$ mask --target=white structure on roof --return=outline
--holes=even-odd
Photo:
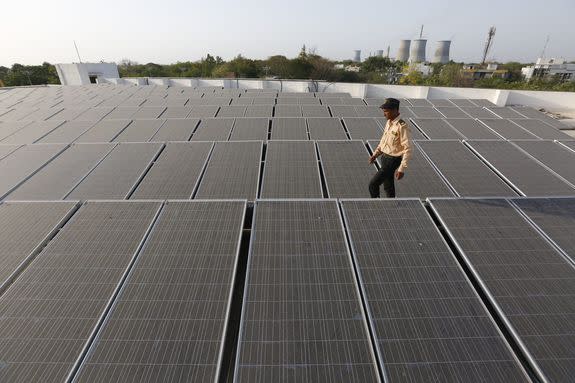
[[[105,78],[118,78],[119,74],[117,66],[115,63],[73,63],[69,64],[55,64],[61,85],[83,85],[99,83]]]
[[[534,78],[546,78],[558,76],[563,81],[575,81],[575,64],[571,63],[566,63],[564,59],[548,58],[538,58],[534,66],[522,67],[522,73],[528,81]]]

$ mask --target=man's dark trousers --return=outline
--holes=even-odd
[[[385,193],[387,198],[395,198],[395,191],[394,178],[395,172],[401,164],[402,156],[396,157],[385,154],[381,154],[381,165],[379,171],[374,175],[369,184],[369,191],[372,198],[380,198],[380,185],[383,184]]]

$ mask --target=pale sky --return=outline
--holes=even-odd
[[[520,1],[516,0],[449,1],[445,0],[378,1],[372,0],[290,0],[286,1],[240,0],[198,1],[194,0],[126,1],[31,0],[27,1],[3,1],[0,10],[0,65],[10,66],[14,63],[29,64],[78,62],[73,40],[77,42],[82,60],[86,62],[132,60],[142,63],[152,62],[164,64],[180,61],[196,61],[208,53],[230,59],[239,54],[252,58],[266,58],[272,55],[296,56],[303,44],[316,49],[319,54],[333,60],[352,59],[354,49],[361,49],[363,58],[371,52],[391,46],[391,56],[395,57],[399,40],[418,37],[421,24],[425,24],[424,37],[428,39],[427,56],[431,59],[437,40],[452,39],[451,58],[456,61],[480,61],[489,26],[497,27],[494,44],[490,57],[499,61],[533,62],[540,55],[548,35],[550,39],[545,53],[545,57],[561,57],[575,61],[575,32],[573,28],[575,0]]]

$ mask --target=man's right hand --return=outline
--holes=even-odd
[[[373,164],[377,158],[377,157],[375,154],[371,156],[368,161],[369,164]]]

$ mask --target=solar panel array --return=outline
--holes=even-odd
[[[266,89],[225,89],[221,87],[99,86],[0,89],[0,381],[266,382],[271,381],[446,382],[570,382],[575,373],[574,312],[575,142],[561,122],[526,106],[498,107],[486,100],[402,98],[400,112],[412,131],[412,157],[403,179],[396,182],[397,200],[369,200],[368,184],[379,165],[367,163],[387,125],[380,109],[385,97],[356,98],[346,93],[295,93]]]

